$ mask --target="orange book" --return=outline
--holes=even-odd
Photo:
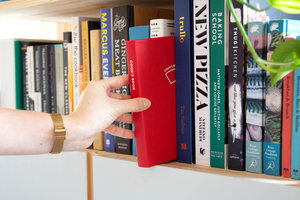
[[[68,73],[69,95],[69,106],[70,112],[71,114],[74,110],[73,92],[73,59],[72,54],[73,56],[72,51],[72,44],[68,44]]]

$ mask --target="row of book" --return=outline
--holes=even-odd
[[[260,173],[294,178],[299,179],[300,164],[298,159],[300,152],[298,148],[297,107],[297,75],[289,74],[284,81],[279,81],[271,88],[270,74],[263,70],[254,60],[249,49],[245,49],[243,38],[232,15],[228,13],[225,1],[211,0],[197,0],[185,1],[175,0],[175,41],[176,63],[176,87],[178,158],[179,162],[194,163],[207,166]],[[248,35],[252,44],[262,59],[270,59],[275,48],[281,43],[289,39],[295,39],[300,33],[300,20],[284,20],[258,21],[248,21]],[[234,7],[240,19],[243,23],[245,11],[243,5],[234,1]],[[293,97],[294,92],[294,103],[292,103]],[[291,88],[294,83],[294,90]]]

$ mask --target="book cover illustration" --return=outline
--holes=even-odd
[[[149,167],[173,160],[177,158],[176,127],[176,122],[175,77],[175,63],[174,40],[174,36],[128,41],[126,43],[127,54],[129,65],[129,72],[131,92],[131,97],[143,97],[148,98],[151,102],[151,106],[148,110],[141,112],[133,113],[133,119],[135,123],[135,134],[136,140],[138,165],[141,167]]]

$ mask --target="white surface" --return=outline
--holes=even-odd
[[[46,155],[24,156],[0,156],[0,199],[3,200],[85,200],[87,197],[86,172],[86,153],[80,152],[76,152],[72,153],[63,153],[58,155],[44,154]]]
[[[207,200],[231,200],[235,199],[250,200],[268,199],[275,200],[292,200],[300,198],[300,188],[292,186],[283,186],[280,182],[266,181],[259,179],[244,179],[198,172],[158,166],[147,169],[137,167],[137,163],[133,162],[119,160],[97,156],[94,156],[94,186],[95,200],[170,200],[192,200],[196,199]]]

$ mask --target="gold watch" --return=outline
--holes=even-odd
[[[54,125],[54,142],[53,147],[50,153],[53,154],[57,154],[61,152],[63,148],[64,141],[65,139],[66,131],[64,127],[63,120],[61,114],[50,114],[51,117]]]

